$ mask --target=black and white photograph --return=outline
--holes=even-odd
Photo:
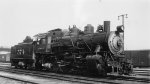
[[[0,0],[0,84],[150,84],[150,16],[150,0]]]

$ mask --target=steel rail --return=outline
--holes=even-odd
[[[106,77],[101,78],[99,77],[87,77],[72,75],[60,74],[48,72],[38,71],[32,71],[28,70],[18,69],[7,67],[4,68],[0,67],[0,71],[1,70],[9,72],[12,72],[18,74],[22,74],[34,76],[46,78],[48,78],[60,80],[67,81],[75,83],[89,84],[102,83],[116,84],[120,84],[113,81],[112,80],[130,81],[134,81],[144,83],[150,83],[150,80],[145,78],[137,78],[129,76],[114,76],[110,75]]]

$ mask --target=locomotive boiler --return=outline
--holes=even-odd
[[[122,35],[123,35],[123,31],[120,26],[118,26],[116,31],[110,31],[110,21],[104,21],[104,25],[99,25],[97,28],[96,32],[94,32],[94,28],[92,25],[88,24],[88,25],[84,27],[84,31],[82,31],[75,26],[74,24],[72,28],[70,27],[69,26],[69,31],[62,31],[60,28],[49,31],[46,33],[38,34],[34,36],[36,40],[32,42],[33,53],[32,58],[35,61],[31,64],[27,64],[25,61],[23,66],[30,67],[27,65],[33,65],[32,67],[36,68],[37,69],[44,69],[55,72],[70,73],[86,73],[102,75],[107,75],[107,73],[115,72],[119,74],[128,74],[132,72],[132,67],[131,62],[124,58],[124,41]]]

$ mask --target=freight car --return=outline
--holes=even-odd
[[[6,48],[0,47],[0,62],[10,62],[10,48]]]
[[[150,67],[150,50],[126,50],[125,52],[126,58],[132,60],[134,68],[135,67]]]
[[[110,31],[110,21],[104,21],[104,25],[99,25],[96,32],[94,32],[94,28],[93,26],[88,24],[89,25],[85,26],[84,31],[79,30],[75,25],[71,28],[69,26],[69,30],[68,32],[64,32],[60,29],[59,28],[54,30],[52,30],[46,33],[38,34],[34,36],[36,40],[32,41],[31,44],[29,43],[26,44],[22,43],[15,46],[11,49],[12,53],[11,60],[12,65],[16,66],[27,67],[25,68],[33,67],[40,70],[42,69],[46,69],[50,71],[56,72],[69,73],[86,73],[102,75],[108,75],[106,74],[112,72],[116,72],[119,74],[128,74],[132,72],[132,65],[126,58],[125,60],[124,51],[124,41],[122,35],[124,34],[122,28],[122,26],[118,26],[116,31]]]
[[[5,52],[1,51],[0,54],[0,62],[10,62],[10,52]]]

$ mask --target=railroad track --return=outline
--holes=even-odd
[[[133,71],[136,75],[149,76],[150,76],[150,69],[134,69],[134,71]]]
[[[22,84],[39,84],[37,83],[36,83],[29,81],[18,79],[10,77],[2,76],[0,74],[0,78],[1,77],[12,80],[19,82]],[[2,84],[3,84],[3,83],[2,82]]]
[[[100,82],[105,83],[118,84],[118,83],[109,82],[105,81],[102,81],[94,79],[90,79],[86,77],[76,76],[67,75],[63,74],[50,73],[38,71],[33,71],[18,69],[11,68],[9,67],[4,67],[6,68],[2,67],[4,68],[0,68],[1,71],[9,72],[19,74],[23,74],[33,76],[41,77],[53,79],[58,79],[59,80],[72,82],[77,83],[87,84],[91,84],[100,83]]]
[[[0,62],[0,67],[3,67],[6,66],[4,67],[11,66],[11,63],[4,63]]]
[[[72,75],[60,74],[47,72],[35,71],[26,70],[20,69],[16,69],[9,67],[0,67],[0,71],[11,72],[11,73],[22,74],[27,75],[40,77],[44,78],[55,79],[64,81],[68,81],[74,83],[90,84],[104,83],[111,84],[118,84],[126,82],[124,81],[133,82],[148,83],[150,83],[150,80],[145,78],[139,78],[128,76],[110,76],[110,75],[106,77],[86,77],[73,75],[72,77]]]

